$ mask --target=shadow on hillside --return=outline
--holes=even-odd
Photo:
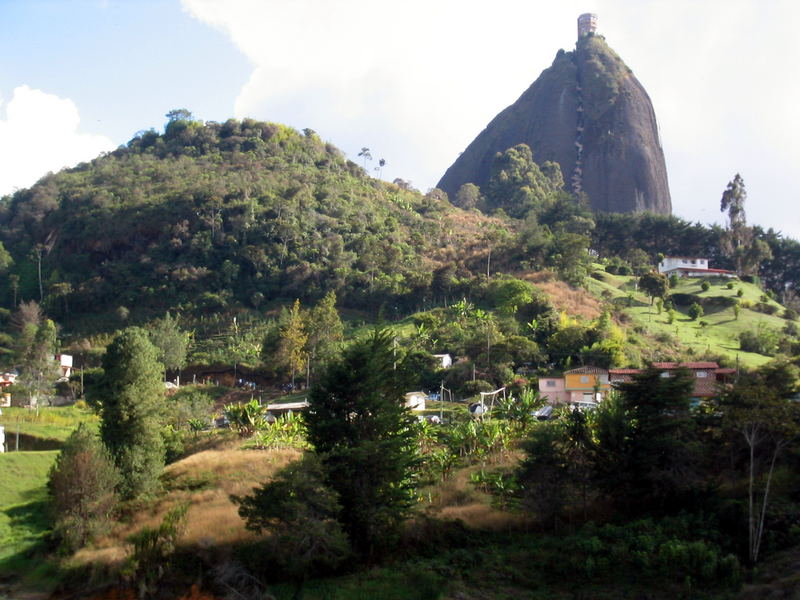
[[[24,504],[20,504],[7,509],[3,512],[8,516],[12,528],[17,529],[21,529],[33,535],[43,534],[48,530],[49,522],[47,515],[48,504],[46,500],[39,499],[35,501],[30,501]],[[22,493],[22,497],[30,499],[36,497],[40,498],[42,493],[38,490],[29,490]]]

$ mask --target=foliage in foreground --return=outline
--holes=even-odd
[[[112,458],[95,434],[81,424],[67,440],[49,473],[47,485],[51,500],[50,508],[54,523],[54,532],[61,540],[66,550],[75,551],[105,532],[110,528],[110,520],[117,501],[115,489],[120,479]]]

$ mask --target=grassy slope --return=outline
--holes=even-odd
[[[30,555],[43,540],[49,529],[49,523],[45,512],[46,494],[45,482],[49,470],[57,455],[57,450],[43,452],[19,452],[0,454],[0,546],[0,578],[12,576],[26,579],[35,587],[39,589],[46,587],[49,576],[49,566],[41,560],[30,560]]]
[[[50,530],[50,524],[46,514],[46,482],[48,472],[58,454],[57,450],[45,451],[23,451],[0,454],[0,549],[0,579],[10,577],[32,589],[43,590],[52,588],[57,575],[52,564],[36,557],[37,550]],[[19,432],[44,440],[64,441],[80,422],[86,422],[92,427],[96,427],[97,419],[90,411],[69,407],[48,407],[40,409],[39,413],[20,408],[5,408],[0,419],[0,425],[5,425],[7,447],[14,447],[14,434],[19,426]]]
[[[5,426],[6,440],[7,447],[12,447],[14,434],[19,429],[20,433],[37,437],[42,439],[64,441],[80,422],[84,422],[91,427],[96,427],[99,422],[98,418],[89,410],[83,410],[74,407],[48,407],[42,408],[37,412],[22,408],[4,408],[0,417],[0,425]]]
[[[642,327],[652,333],[671,336],[687,348],[693,349],[698,355],[713,354],[725,355],[733,361],[738,358],[742,366],[755,367],[768,362],[771,357],[739,350],[739,334],[746,330],[755,330],[759,325],[780,331],[786,325],[786,320],[776,315],[768,315],[745,308],[741,309],[739,319],[735,319],[733,307],[715,311],[711,309],[697,321],[692,321],[686,314],[686,307],[676,307],[676,319],[671,325],[667,323],[666,310],[659,315],[655,304],[651,308],[649,297],[634,290],[635,277],[615,276],[603,272],[603,281],[587,278],[590,291],[599,296],[606,290],[616,305],[622,305],[625,313],[630,316],[634,325]],[[710,288],[705,292],[701,291],[701,279],[681,279],[677,287],[669,292],[695,295],[702,298],[711,297],[737,298],[737,289],[743,289],[741,300],[757,304],[763,293],[757,286],[735,280],[733,289],[727,289],[727,280],[709,280]],[[629,292],[634,293],[632,307],[624,306]],[[780,306],[777,302],[769,299],[768,304]],[[701,327],[700,321],[708,322],[708,327]]]

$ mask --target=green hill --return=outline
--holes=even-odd
[[[86,164],[43,178],[34,186],[0,200],[0,239],[15,260],[10,273],[19,278],[18,285],[5,278],[0,290],[9,305],[13,299],[42,300],[50,314],[65,323],[80,316],[109,314],[158,315],[169,309],[210,313],[236,307],[257,308],[270,302],[296,298],[315,299],[332,289],[349,306],[375,309],[385,302],[408,307],[432,282],[433,273],[448,259],[464,257],[472,236],[467,233],[484,219],[478,215],[466,216],[435,194],[422,195],[403,182],[391,185],[369,177],[364,170],[308,129],[301,133],[282,125],[248,120],[205,124],[179,117],[168,124],[163,135],[151,130],[137,135],[128,145]]]
[[[730,281],[722,278],[708,279],[709,288],[704,292],[701,279],[679,279],[677,286],[669,290],[675,312],[672,319],[666,307],[659,311],[656,302],[652,304],[646,295],[636,290],[637,277],[613,275],[597,269],[587,281],[592,292],[599,297],[609,300],[627,316],[635,329],[644,329],[665,345],[679,345],[697,356],[724,356],[730,363],[750,367],[760,366],[770,360],[771,356],[757,352],[742,350],[740,337],[749,333],[762,338],[771,354],[778,353],[785,328],[792,328],[794,321],[783,316],[793,316],[782,305],[770,298],[756,285],[737,280]],[[695,302],[703,307],[703,315],[694,320],[688,314],[689,307]],[[738,317],[734,306],[739,305]]]

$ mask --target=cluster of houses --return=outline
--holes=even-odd
[[[635,374],[642,373],[642,369],[606,369],[594,366],[584,366],[566,371],[563,374],[539,378],[539,395],[552,405],[567,405],[579,408],[592,408],[604,399],[616,383],[629,382]],[[737,369],[719,367],[717,362],[697,361],[699,362],[653,362],[652,367],[661,371],[661,377],[673,377],[680,368],[690,372],[693,378],[694,386],[691,398],[694,403],[715,396],[720,387],[732,382]]]
[[[0,407],[11,407],[11,395],[9,388],[15,383],[19,373],[16,371],[10,371],[0,374]],[[73,365],[73,356],[66,354],[57,354],[52,359],[59,364],[62,380],[66,380],[72,375]]]

